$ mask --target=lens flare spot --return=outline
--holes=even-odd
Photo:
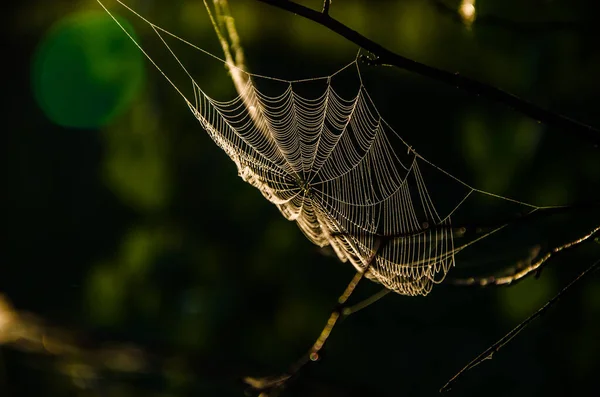
[[[127,109],[142,87],[145,76],[143,56],[130,39],[108,15],[99,11],[76,13],[57,22],[47,33],[38,46],[33,58],[31,72],[32,86],[36,100],[45,115],[55,123],[66,127],[81,128],[96,128],[106,124]],[[120,17],[119,21],[133,37],[133,27]]]
[[[474,22],[476,17],[475,0],[462,0],[458,11],[464,23],[469,26]]]

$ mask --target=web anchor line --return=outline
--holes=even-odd
[[[507,217],[500,219],[474,223],[446,224],[442,223],[432,225],[426,224],[420,229],[404,233],[386,235],[375,232],[373,236],[381,238],[400,239],[410,237],[427,232],[429,230],[446,230],[452,232],[456,237],[461,237],[468,233],[475,234],[484,234],[486,229],[498,229],[509,225],[513,226],[518,223],[529,222],[544,217],[575,211],[588,210],[594,208],[600,208],[600,201],[591,201],[587,202],[582,202],[570,205],[549,207],[537,208],[511,217]],[[333,236],[345,236],[345,233],[333,233]]]

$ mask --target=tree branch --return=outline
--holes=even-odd
[[[558,128],[569,131],[580,139],[588,142],[595,148],[600,147],[600,130],[567,117],[541,108],[510,93],[459,74],[441,70],[399,55],[371,40],[333,18],[327,13],[317,11],[291,1],[277,0],[257,0],[259,1],[299,15],[325,27],[378,57],[371,63],[376,64],[389,64],[444,83],[454,86],[474,95],[485,97],[503,104],[533,119]]]
[[[446,279],[444,283],[455,286],[478,286],[482,287],[491,286],[507,286],[512,285],[522,280],[529,275],[533,273],[538,274],[549,259],[555,255],[573,249],[596,236],[600,231],[600,225],[593,229],[593,230],[577,239],[556,247],[551,250],[534,262],[535,257],[529,258],[525,265],[522,263],[516,265],[514,274],[503,276],[474,277],[462,279],[460,278],[455,279],[451,278]],[[536,256],[538,252],[534,251],[532,256]]]
[[[290,381],[297,377],[300,371],[308,364],[320,360],[321,356],[321,352],[335,326],[340,319],[348,316],[356,312],[380,299],[388,293],[381,292],[353,306],[347,306],[346,303],[376,258],[379,252],[389,243],[389,239],[377,239],[373,249],[373,253],[363,270],[357,272],[344,291],[338,300],[319,336],[313,344],[307,353],[294,363],[286,373],[276,376],[270,376],[258,378],[254,377],[245,377],[244,381],[249,387],[251,391],[260,392],[259,397],[276,397],[284,390]]]
[[[493,358],[493,355],[501,349],[529,325],[534,320],[538,318],[548,310],[552,306],[568,291],[577,283],[586,277],[592,274],[600,268],[600,260],[598,260],[589,267],[567,285],[556,295],[537,311],[505,335],[464,367],[445,384],[440,390],[440,392],[445,392],[449,391],[455,382],[469,370],[485,361]]]
[[[295,362],[286,373],[276,376],[270,376],[258,378],[254,377],[246,377],[242,380],[250,387],[252,391],[260,392],[259,397],[276,397],[283,391],[291,380],[298,376],[299,372],[309,363],[318,361],[322,350],[338,320],[351,314],[353,309],[357,312],[360,308],[351,307],[346,310],[345,303],[356,288],[358,284],[363,278],[365,272],[357,272],[338,300],[319,336],[311,347],[308,352]],[[374,253],[372,260],[376,257]]]

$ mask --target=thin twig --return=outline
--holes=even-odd
[[[570,250],[587,241],[596,235],[600,233],[600,225],[583,236],[577,239],[554,248],[536,261],[527,266],[519,268],[514,274],[500,277],[492,276],[484,277],[458,278],[454,279],[448,278],[445,283],[456,286],[478,286],[482,287],[493,286],[508,286],[522,280],[527,276],[533,273],[539,273],[546,261],[556,254]]]
[[[331,4],[331,0],[324,0],[323,3],[323,5],[322,14],[327,15],[329,15],[329,9]]]
[[[485,361],[493,358],[493,354],[497,352],[509,342],[534,320],[541,316],[543,314],[561,298],[571,287],[584,278],[600,268],[600,260],[598,260],[580,274],[544,305],[533,314],[508,333],[466,365],[443,386],[440,390],[440,392],[445,392],[450,390],[453,384],[469,370]]]
[[[370,63],[375,64],[381,64],[392,65],[461,89],[469,93],[499,102],[533,119],[570,132],[581,139],[588,142],[596,148],[600,147],[600,130],[567,117],[541,108],[510,93],[493,86],[488,85],[457,73],[448,72],[413,60],[394,53],[381,45],[369,39],[328,15],[291,1],[271,0],[257,0],[259,1],[299,15],[323,26],[352,42],[376,56]]]
[[[392,290],[383,287],[380,291],[358,303],[348,307],[345,307],[342,311],[342,317],[346,317],[359,311],[373,304],[389,294]]]
[[[363,307],[350,306],[350,312],[347,312],[345,305],[348,300],[372,264],[376,259],[379,253],[390,240],[377,239],[373,248],[373,252],[369,260],[362,271],[358,271],[340,296],[326,323],[319,336],[306,354],[296,361],[284,375],[257,378],[253,377],[245,377],[243,380],[252,390],[260,393],[258,397],[276,397],[283,391],[290,381],[297,377],[301,370],[310,362],[317,362],[320,358],[320,353],[340,318],[345,317],[361,309]],[[371,301],[372,303],[384,296],[383,295]],[[357,304],[366,307],[364,301]]]
[[[251,389],[260,393],[259,397],[274,397],[279,395],[285,388],[290,380],[296,377],[303,368],[310,362],[314,362],[320,360],[320,353],[324,346],[337,322],[342,316],[343,306],[364,276],[364,272],[357,272],[342,294],[338,299],[338,303],[331,313],[324,327],[316,340],[307,353],[291,365],[290,369],[282,375],[257,378],[253,377],[244,377],[244,382],[249,385]]]

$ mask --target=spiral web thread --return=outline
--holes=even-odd
[[[321,247],[330,245],[342,262],[348,261],[360,272],[389,289],[403,295],[426,295],[435,283],[441,282],[454,262],[454,257],[459,251],[506,226],[499,226],[462,245],[455,245],[455,238],[463,232],[451,226],[451,216],[473,192],[516,203],[528,207],[532,212],[544,208],[521,202],[473,188],[422,157],[381,117],[360,78],[359,64],[356,59],[330,76],[291,81],[249,73],[229,64],[247,77],[245,86],[238,96],[228,101],[216,101],[202,90],[165,41],[163,34],[169,35],[220,61],[225,61],[155,25],[124,4],[119,2],[152,28],[191,80],[195,97],[190,101],[131,36],[132,40],[181,95],[196,118],[214,141],[236,164],[240,178],[260,190],[267,200],[276,205],[285,218],[295,222],[310,241]],[[421,169],[424,164],[464,188],[465,193],[452,210],[439,214]],[[335,75],[354,69],[359,81],[355,96],[348,98],[341,97],[332,86]],[[269,80],[283,87],[278,95],[267,95],[258,88],[261,80]],[[299,85],[321,83],[320,95],[306,97],[297,93]]]

